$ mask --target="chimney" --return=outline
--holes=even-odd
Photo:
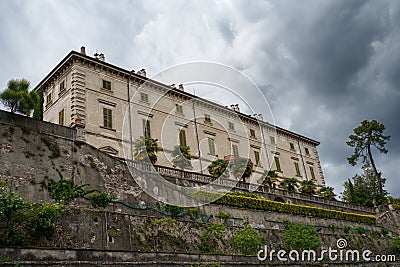
[[[261,120],[262,122],[263,118],[262,114],[254,114],[254,116],[257,120]]]
[[[239,104],[234,104],[230,105],[230,106],[233,111],[240,112]]]
[[[99,60],[104,62],[105,60],[105,56],[102,52],[100,55],[99,53],[99,59],[98,57]]]
[[[168,86],[172,87],[170,88],[175,88],[176,90],[176,85],[174,83]]]
[[[146,70],[145,69],[141,69],[141,70],[137,72],[137,74],[142,76],[146,77]]]
[[[179,84],[179,90],[184,91],[184,88],[182,84]]]
[[[98,59],[99,54],[96,52],[94,55],[95,58]]]
[[[80,51],[81,54],[86,55],[86,53],[85,46],[81,46]]]

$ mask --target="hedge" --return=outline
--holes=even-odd
[[[250,197],[237,195],[212,192],[200,190],[195,193],[196,199],[202,202],[212,202],[216,204],[225,205],[243,208],[255,209],[262,210],[300,215],[334,219],[373,224],[377,221],[375,216],[327,209],[318,207],[296,204],[284,203],[261,198]]]

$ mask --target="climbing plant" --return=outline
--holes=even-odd
[[[97,208],[104,208],[115,200],[115,195],[109,194],[100,190],[96,189],[85,189],[90,186],[90,184],[76,185],[74,180],[75,176],[76,166],[74,166],[69,179],[64,179],[63,175],[58,169],[56,170],[59,176],[59,180],[49,179],[41,182],[42,186],[48,190],[51,199],[53,199],[58,203],[62,204],[67,205],[73,202],[79,198],[83,198],[89,201],[92,207]]]

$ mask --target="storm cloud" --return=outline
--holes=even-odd
[[[33,87],[71,50],[78,50],[81,45],[85,45],[89,53],[104,52],[107,61],[127,69],[137,69],[146,68],[150,76],[176,64],[194,61],[211,61],[231,66],[243,72],[257,84],[269,102],[277,125],[320,141],[319,154],[327,184],[335,187],[337,193],[341,192],[343,182],[360,171],[360,166],[350,167],[346,159],[353,151],[344,143],[362,119],[375,119],[385,124],[387,134],[392,136],[387,147],[390,152],[386,155],[376,155],[377,165],[387,179],[387,190],[394,196],[400,196],[400,189],[398,165],[400,161],[400,124],[398,120],[400,113],[400,1],[339,1],[287,1],[283,0],[269,1],[171,1],[0,1],[0,60],[1,64],[0,81],[1,88],[5,88],[8,81],[13,78],[27,78]]]

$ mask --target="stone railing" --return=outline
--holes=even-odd
[[[374,214],[375,212],[373,208],[366,207],[335,200],[330,200],[316,196],[298,193],[276,188],[271,188],[266,186],[229,179],[220,178],[218,179],[210,175],[193,172],[170,167],[148,164],[136,161],[125,161],[129,166],[141,171],[152,173],[157,173],[162,176],[168,178],[168,177],[176,179],[176,178],[203,184],[212,184],[229,189],[247,191],[259,193],[268,199],[274,200],[275,198],[279,197],[283,199],[287,202],[299,204],[310,205],[326,208],[361,213]]]

